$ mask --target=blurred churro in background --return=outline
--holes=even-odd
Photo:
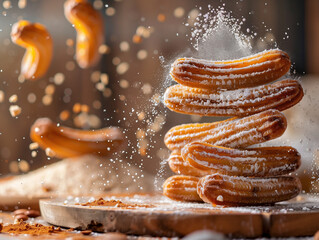
[[[18,45],[27,48],[21,64],[21,73],[22,77],[26,79],[35,80],[43,76],[47,71],[50,65],[52,57],[53,51],[53,44],[51,36],[47,29],[42,24],[38,23],[31,23],[25,20],[21,20],[12,26],[11,37],[12,41]]]

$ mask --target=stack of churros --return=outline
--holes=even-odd
[[[280,112],[297,104],[303,98],[303,90],[298,80],[286,79],[270,83],[285,75],[290,69],[291,64],[288,54],[278,49],[272,49],[241,59],[222,61],[212,61],[190,58],[180,58],[173,63],[170,74],[173,79],[180,84],[169,87],[166,91],[164,97],[164,103],[171,110],[179,113],[206,116],[230,116],[234,117],[220,122],[187,124],[176,126],[169,130],[165,137],[165,144],[172,152],[168,160],[169,165],[172,171],[177,174],[167,179],[163,186],[163,192],[165,196],[178,201],[199,202],[203,201],[216,205],[250,205],[269,204],[290,199],[298,195],[301,190],[301,184],[298,178],[289,175],[300,167],[300,155],[296,149],[287,146],[279,147],[268,147],[248,148],[249,146],[262,143],[279,137],[286,131],[287,121],[284,115]]]

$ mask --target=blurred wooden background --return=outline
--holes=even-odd
[[[188,16],[197,11],[201,5],[203,14],[208,11],[208,4],[215,8],[225,3],[225,9],[237,18],[246,17],[242,29],[251,28],[258,34],[252,46],[263,49],[273,47],[273,43],[269,39],[273,38],[280,48],[288,52],[292,60],[297,75],[312,74],[319,74],[319,0],[284,0],[280,1],[274,0],[212,1],[204,0],[164,0],[157,2],[142,0],[117,0],[111,1],[91,0],[92,4],[101,11],[105,19],[106,39],[104,53],[101,62],[93,68],[85,70],[80,69],[74,60],[74,47],[71,40],[75,40],[76,33],[63,14],[63,0],[30,0],[24,9],[19,8],[16,1],[11,1],[11,8],[4,8],[5,0],[0,3],[0,52],[1,56],[0,63],[0,90],[5,91],[5,99],[0,105],[0,163],[2,175],[22,173],[59,160],[55,159],[47,160],[43,151],[39,150],[36,157],[31,157],[29,133],[30,125],[39,117],[48,117],[64,125],[75,127],[72,117],[62,122],[58,115],[64,110],[68,110],[73,117],[78,116],[72,110],[75,103],[87,104],[90,108],[89,113],[98,116],[101,120],[101,126],[116,125],[126,129],[126,133],[131,141],[131,146],[141,145],[149,146],[142,154],[139,147],[128,147],[128,153],[122,158],[139,166],[154,174],[158,171],[159,163],[168,153],[163,143],[163,136],[170,127],[178,124],[199,120],[188,116],[169,112],[165,116],[165,110],[161,104],[148,116],[147,110],[152,110],[150,99],[156,98],[163,93],[164,74],[171,60],[191,48],[189,40],[185,35],[189,30],[185,25]],[[11,25],[20,19],[37,21],[47,26],[53,37],[55,50],[52,65],[44,78],[36,82],[18,83],[20,64],[24,49],[11,43],[10,37]],[[22,106],[22,114],[16,119],[11,117],[8,110],[10,105],[7,98],[16,93],[19,97],[18,105]],[[45,88],[52,83],[56,88],[50,105],[44,105],[42,99],[45,95]],[[94,75],[99,82],[103,73],[107,74],[108,80],[102,91],[97,89]],[[53,80],[57,73],[61,73],[66,77],[62,85],[55,85]],[[152,139],[135,138],[155,129]],[[141,28],[145,35],[141,37],[141,42],[135,42],[134,37]],[[121,74],[118,69],[121,63],[125,63],[129,69]],[[152,123],[159,115],[159,122],[167,121],[163,127]],[[22,159],[29,164],[27,171],[19,166]],[[35,102],[28,101],[31,92],[37,97]],[[142,112],[146,115],[143,120],[141,116]],[[200,121],[208,120],[204,118]]]

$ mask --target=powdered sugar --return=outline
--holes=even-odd
[[[194,114],[210,116],[229,116],[253,114],[259,112],[269,109],[276,109],[283,110],[287,107],[290,107],[293,99],[298,97],[302,92],[300,85],[296,80],[284,80],[267,86],[261,86],[253,88],[241,89],[230,91],[224,91],[214,92],[203,89],[196,89],[180,85],[175,85],[167,89],[164,96],[165,105],[172,110],[188,114]]]

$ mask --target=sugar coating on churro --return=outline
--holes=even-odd
[[[199,15],[194,24],[191,40],[195,40],[194,46],[199,56],[179,58],[171,65],[170,74],[171,78],[179,84],[167,88],[164,97],[164,103],[169,109],[178,113],[203,116],[234,116],[243,118],[234,118],[219,122],[187,124],[174,127],[167,132],[164,141],[167,147],[173,151],[169,159],[169,164],[174,173],[192,175],[198,172],[190,171],[189,165],[199,171],[213,171],[205,176],[201,177],[197,185],[197,190],[201,199],[208,203],[226,205],[249,205],[268,204],[290,199],[297,195],[302,188],[298,178],[283,175],[295,171],[300,165],[300,155],[297,150],[291,147],[275,147],[244,149],[246,147],[276,138],[283,134],[287,126],[287,122],[285,116],[279,112],[287,109],[298,103],[303,98],[303,90],[298,80],[286,79],[267,85],[283,76],[290,70],[291,62],[287,53],[278,49],[270,49],[252,55],[249,39],[240,32],[241,24],[234,20],[228,14],[225,19],[225,12],[223,8],[216,11],[209,6],[210,12],[203,15]],[[164,195],[179,201],[175,195],[179,190],[164,185]],[[206,50],[211,49],[211,45],[221,47],[217,54]],[[172,176],[167,182],[178,182],[178,176]],[[233,59],[231,60],[215,61],[215,59]],[[226,36],[231,32],[229,42]],[[170,197],[167,193],[167,189],[171,190]]]
[[[294,171],[298,169],[300,165],[300,155],[297,150],[291,147],[267,147],[248,149],[241,149],[227,148],[199,142],[188,144],[182,149],[182,158],[193,167],[199,170],[212,170],[222,174],[238,176],[260,177],[284,175]]]
[[[201,177],[210,174],[215,173],[215,171],[210,169],[206,169],[202,170],[198,168],[193,167],[186,161],[184,161],[179,151],[175,151],[171,153],[169,157],[168,162],[170,168],[174,173],[182,175],[188,175],[197,177]]]
[[[252,87],[268,83],[279,78],[289,71],[291,63],[288,55],[284,52],[278,49],[272,49],[270,50],[266,50],[257,54],[242,58],[233,60],[219,61],[211,61],[202,59],[188,58],[178,58],[172,65],[170,73],[171,77],[177,82],[183,85],[191,87],[211,89],[211,90],[222,89],[229,89],[227,90],[242,88]]]
[[[163,187],[163,194],[168,197],[174,200],[180,201],[197,202],[202,202],[202,199],[198,196],[197,191],[197,185],[199,178],[193,176],[179,175],[175,175],[165,180]]]
[[[236,205],[253,205],[273,203],[290,199],[298,195],[301,190],[301,184],[298,178],[289,176],[257,178],[251,178],[234,176],[230,176],[218,174],[214,174],[203,177],[199,181],[197,187],[198,194],[204,201],[215,204]],[[223,202],[219,201],[218,196],[223,196]]]
[[[188,124],[175,127],[168,131],[164,140],[167,147],[171,150],[176,150],[181,149],[188,143],[197,141],[206,142],[214,145],[237,148],[240,148],[267,141],[274,138],[281,136],[284,132],[286,128],[286,119],[283,114],[276,110],[270,110],[260,113],[240,119],[233,119],[226,121],[208,124]]]
[[[165,93],[164,98],[164,102],[167,107],[173,111],[186,114],[192,114],[208,116],[242,116],[249,115],[264,111],[268,109],[277,109],[281,111],[291,107],[299,102],[303,96],[303,90],[300,84],[297,80],[291,80],[287,79],[268,85],[252,88],[239,89],[230,91],[222,91],[216,92],[205,89],[193,88],[181,85],[175,85],[168,88]]]

